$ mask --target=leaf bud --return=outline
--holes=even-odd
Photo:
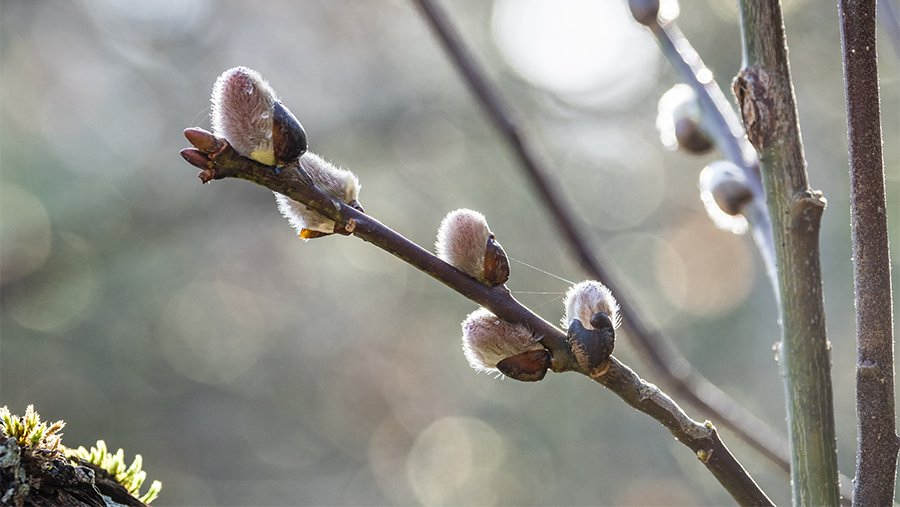
[[[701,154],[708,152],[714,145],[702,126],[701,117],[701,111],[695,90],[690,86],[685,84],[677,84],[660,97],[658,104],[658,113],[656,123],[662,145],[671,150],[680,149],[688,153]]]
[[[527,326],[502,320],[485,308],[480,308],[467,316],[462,325],[462,341],[464,354],[472,368],[479,371],[503,373],[517,380],[528,381],[536,381],[542,379],[550,365],[550,355]]]
[[[225,138],[241,155],[270,166],[281,166],[296,159],[307,149],[306,135],[301,124],[278,99],[274,91],[258,72],[245,67],[235,67],[224,72],[215,82],[211,99],[212,126],[215,134]]]
[[[359,192],[361,187],[357,176],[349,170],[339,168],[311,152],[306,152],[299,158],[299,163],[317,187],[334,199],[361,210],[358,200]],[[310,239],[332,234],[336,225],[333,221],[310,208],[279,193],[275,193],[276,202],[281,213],[297,231],[301,238]]]
[[[752,190],[743,171],[732,162],[722,160],[710,163],[701,171],[698,184],[701,194],[701,199],[709,216],[718,227],[739,234],[746,232],[748,225],[746,218],[741,214],[744,207],[754,199]]]
[[[479,212],[467,209],[458,209],[447,214],[440,224],[435,245],[438,257],[470,276],[489,286],[501,285],[508,280],[510,272],[508,258],[502,247],[491,232],[484,216]]]

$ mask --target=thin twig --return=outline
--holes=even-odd
[[[775,241],[781,299],[782,344],[780,348],[786,393],[788,422],[792,453],[791,468],[793,505],[836,505],[840,502],[829,346],[826,334],[819,247],[819,232],[825,200],[820,192],[813,191],[809,185],[787,52],[787,45],[780,0],[740,0],[743,54],[743,67],[733,83],[748,138],[759,154]]]
[[[721,153],[743,171],[753,193],[754,199],[745,205],[743,214],[747,220],[777,300],[779,296],[771,222],[769,217],[756,152],[747,140],[739,119],[710,71],[674,21],[662,22],[656,16],[648,24],[649,30],[656,38],[662,52],[681,79],[694,89],[701,111],[704,130],[710,136]],[[782,455],[787,463],[787,453]]]
[[[853,498],[854,505],[888,505],[893,501],[898,453],[900,446],[896,432],[894,391],[893,330],[891,272],[887,223],[876,44],[876,0],[840,0],[839,8],[848,128],[851,195],[851,212],[857,343],[856,388],[857,434],[856,475]]]
[[[645,360],[663,379],[665,384],[679,397],[684,399],[732,431],[786,473],[791,469],[786,452],[787,446],[784,438],[709,381],[694,371],[687,359],[647,324],[630,299],[627,292],[605,268],[605,264],[596,252],[590,249],[589,244],[575,220],[550,181],[546,167],[540,162],[521,132],[510,110],[462,42],[442,10],[431,0],[416,0],[419,6],[450,57],[491,120],[518,157],[520,165],[554,219],[563,237],[574,251],[577,260],[590,276],[603,282],[616,294],[623,318],[623,328]]]
[[[713,424],[694,421],[669,397],[653,384],[648,383],[614,357],[610,357],[607,367],[590,372],[579,366],[562,330],[525,308],[513,297],[505,286],[489,287],[466,275],[373,218],[347,205],[333,200],[310,182],[297,163],[280,171],[240,156],[222,139],[211,140],[212,134],[205,139],[194,144],[201,150],[187,149],[182,154],[190,162],[203,168],[200,176],[203,181],[226,178],[240,178],[253,182],[298,201],[319,212],[336,223],[335,229],[351,234],[396,256],[505,320],[527,325],[552,354],[552,369],[557,372],[572,371],[585,375],[612,391],[630,405],[661,423],[683,444],[689,448],[740,505],[774,505],[723,443]],[[199,140],[203,133],[197,129],[191,129],[192,142]]]

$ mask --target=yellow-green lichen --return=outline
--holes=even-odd
[[[142,456],[138,453],[130,466],[126,466],[124,456],[124,450],[120,448],[114,455],[108,451],[104,440],[98,440],[96,446],[92,446],[90,450],[82,447],[67,450],[67,456],[76,457],[88,462],[106,471],[133,496],[148,505],[157,498],[162,486],[160,481],[154,480],[147,491],[142,496],[139,492],[147,477],[146,472],[142,470]]]

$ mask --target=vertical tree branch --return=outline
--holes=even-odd
[[[792,455],[791,468],[794,505],[837,505],[839,501],[837,462],[829,349],[826,333],[819,252],[819,230],[826,199],[809,187],[789,65],[783,18],[779,0],[740,0],[744,64],[733,85],[748,137],[759,153],[775,241],[781,298],[780,311],[783,335],[780,351],[785,381],[788,421]]]
[[[518,124],[510,109],[494,86],[488,82],[483,71],[460,39],[443,10],[432,0],[416,0],[423,14],[472,92],[480,102],[487,115],[515,153],[522,168],[555,221],[562,236],[572,249],[579,263],[589,276],[601,281],[615,293],[623,315],[623,329],[644,359],[662,378],[666,386],[677,396],[686,400],[723,426],[728,428],[785,472],[789,472],[790,466],[785,439],[766,424],[694,370],[687,359],[646,323],[641,314],[631,302],[627,292],[605,268],[605,263],[593,252],[571,213],[551,182],[547,169],[540,161],[520,131]]]
[[[898,451],[900,447],[896,433],[894,391],[892,292],[886,209],[876,45],[876,0],[839,0],[839,8],[848,127],[851,194],[851,233],[853,250],[857,343],[856,404],[857,412],[857,450],[853,505],[888,505],[893,501]]]

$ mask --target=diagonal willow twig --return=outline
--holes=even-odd
[[[602,366],[589,370],[580,365],[562,330],[551,324],[520,304],[504,285],[489,287],[458,270],[373,218],[344,203],[334,200],[315,185],[299,164],[295,163],[279,171],[239,155],[226,141],[199,129],[189,129],[184,133],[197,149],[184,149],[181,154],[188,162],[202,169],[200,179],[205,182],[226,178],[245,179],[291,198],[335,222],[335,232],[355,236],[388,252],[413,266],[469,299],[485,307],[502,319],[527,325],[552,355],[552,369],[556,372],[573,371],[586,376],[610,390],[635,409],[648,415],[667,428],[678,441],[692,450],[701,462],[740,505],[774,505],[723,443],[712,423],[694,421],[667,395],[656,386],[645,381],[627,366],[611,355]]]
[[[548,172],[524,137],[512,112],[463,43],[443,11],[434,0],[415,0],[449,56],[484,109],[489,118],[513,150],[526,174],[582,267],[590,276],[600,280],[616,294],[623,318],[623,328],[649,365],[663,378],[666,385],[677,395],[714,418],[787,473],[790,469],[786,440],[769,426],[732,399],[712,383],[694,371],[688,360],[673,347],[646,322],[622,286],[604,267],[606,263],[592,250],[568,208],[547,176]]]

